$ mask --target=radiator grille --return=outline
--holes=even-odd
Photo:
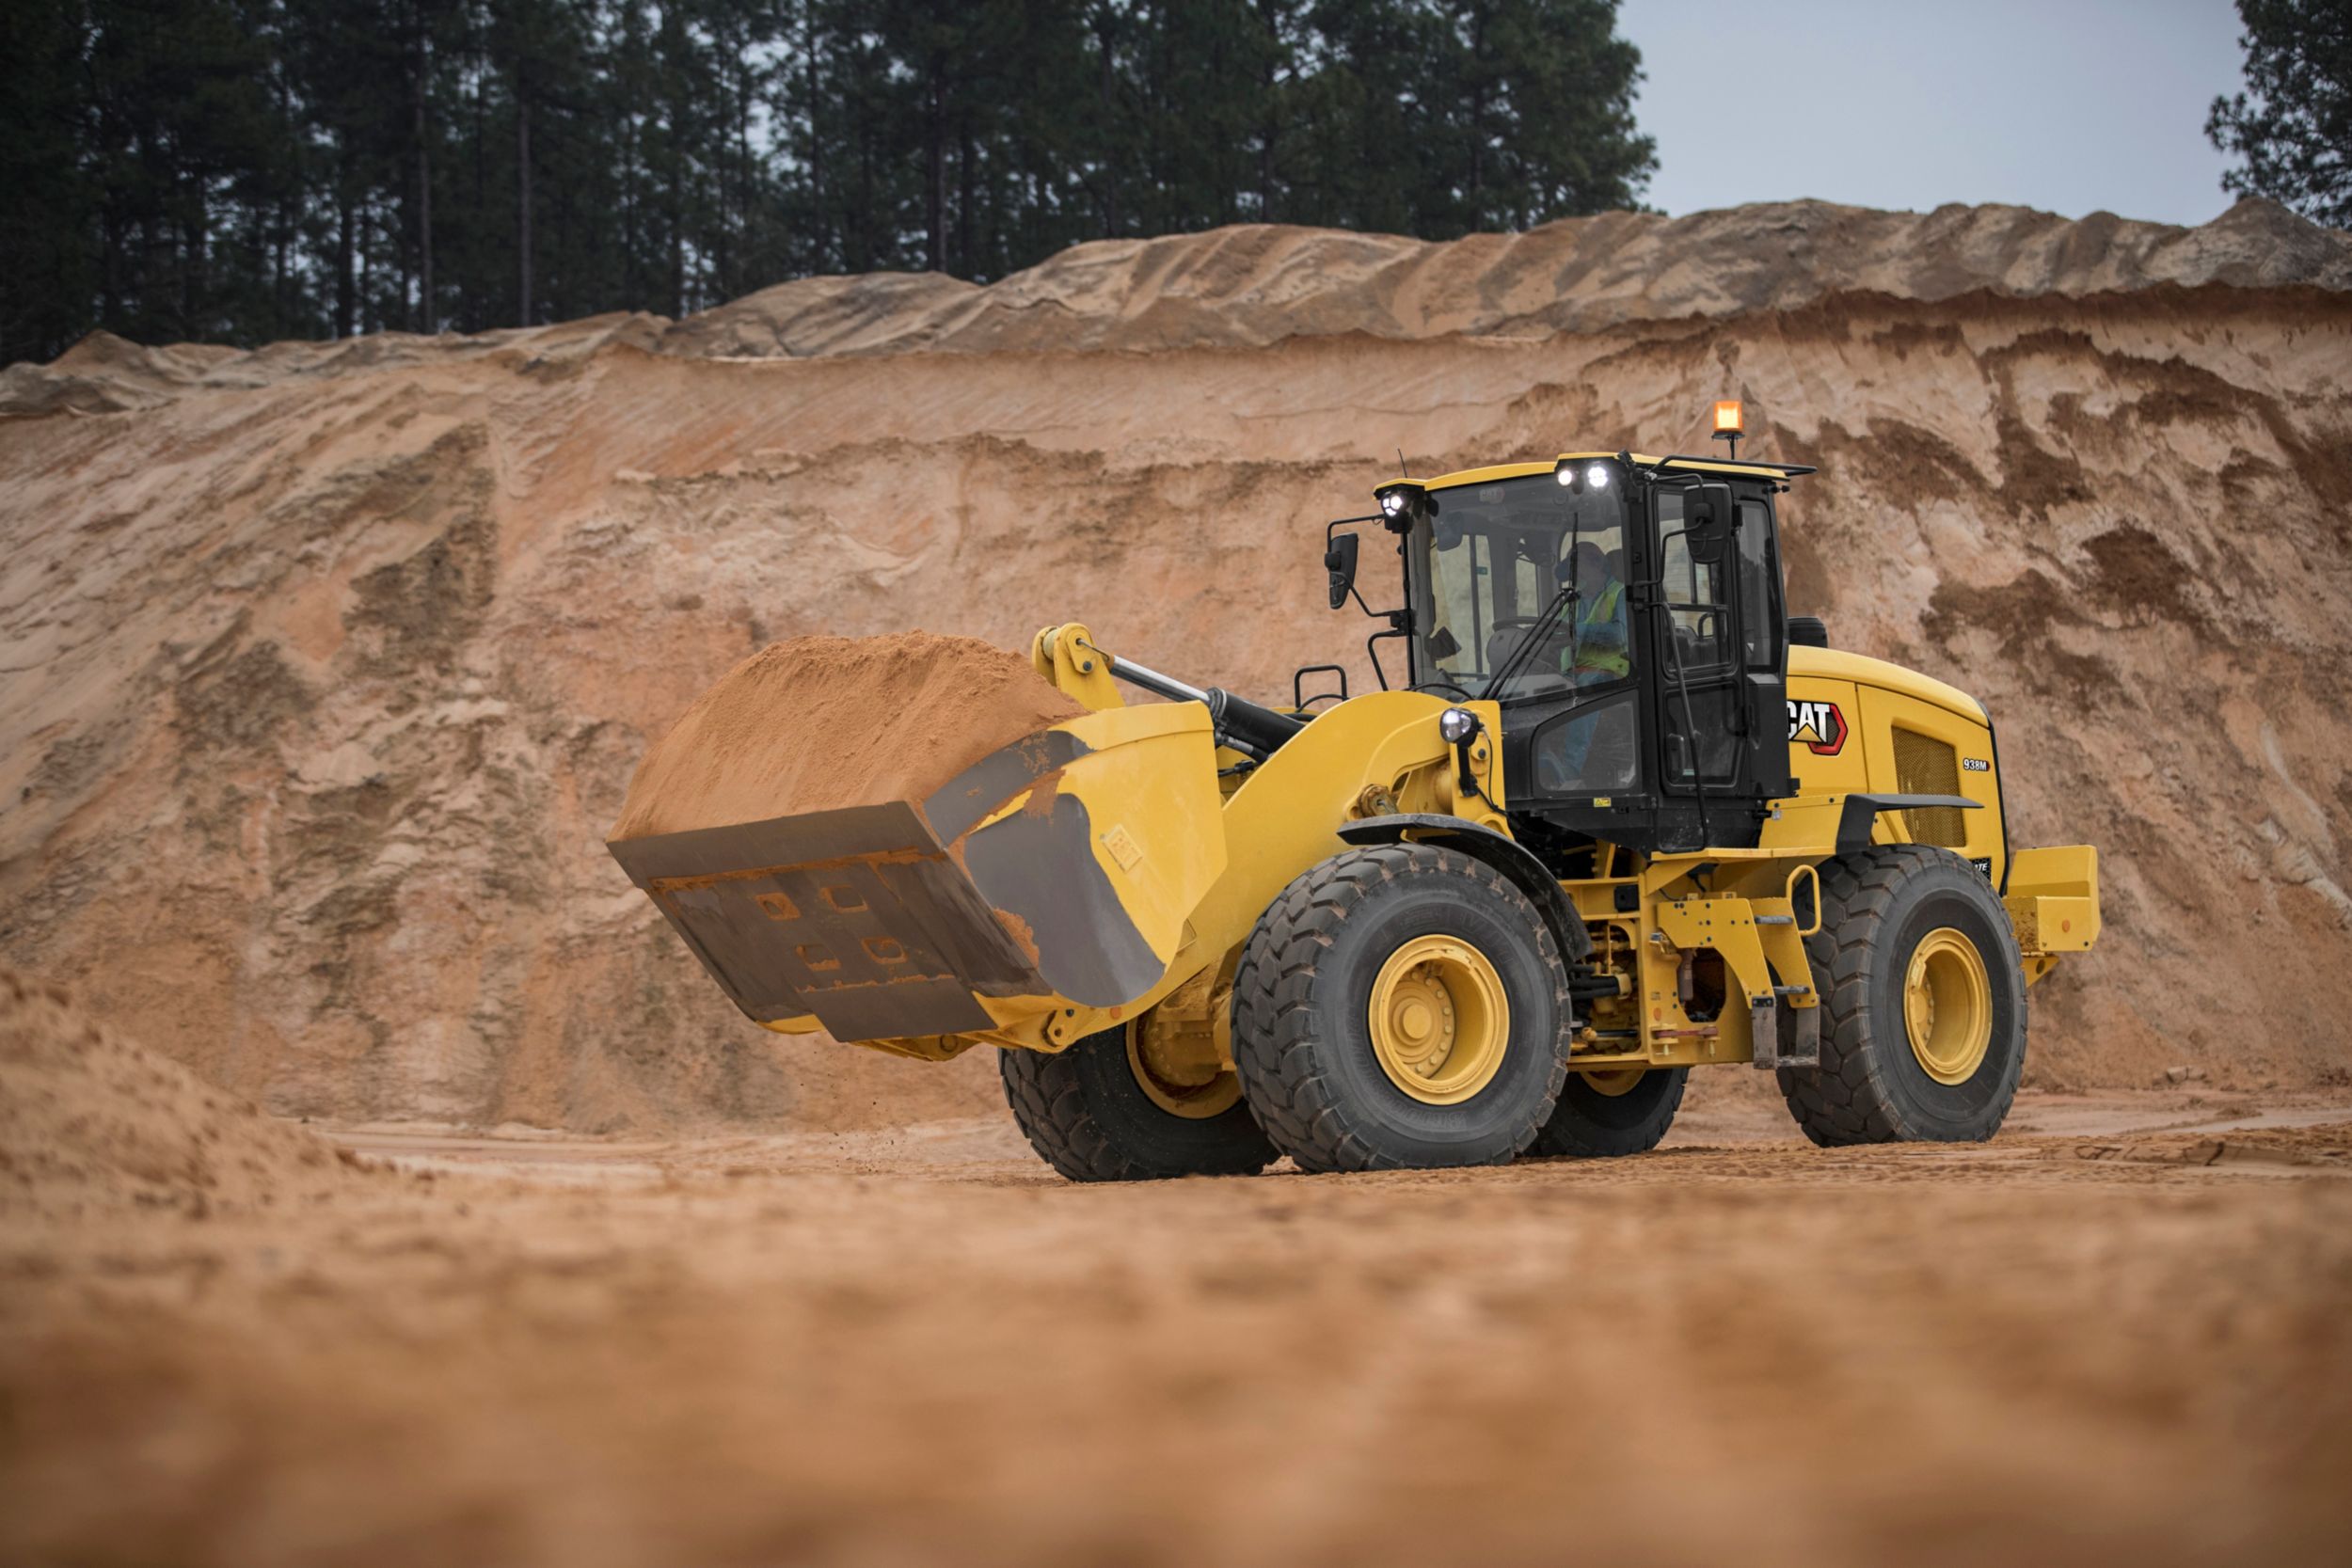
[[[1897,726],[1893,733],[1898,786],[1900,793],[1954,796],[1961,793],[1956,752],[1950,745]],[[1967,834],[1963,810],[1949,807],[1908,810],[1902,814],[1915,842],[1955,847],[1964,847]]]

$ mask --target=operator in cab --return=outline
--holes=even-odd
[[[1629,673],[1629,626],[1625,585],[1613,570],[1607,552],[1595,542],[1583,541],[1555,570],[1561,580],[1574,579],[1576,596],[1569,644],[1561,651],[1561,672],[1578,688],[1621,678]]]

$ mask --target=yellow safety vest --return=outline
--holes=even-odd
[[[1574,660],[1569,672],[1591,670],[1622,676],[1629,673],[1630,665],[1627,649],[1606,649],[1592,645],[1583,634],[1594,626],[1613,619],[1623,595],[1623,583],[1613,580],[1600,594],[1597,594],[1578,618],[1578,630]]]

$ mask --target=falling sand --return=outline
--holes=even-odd
[[[865,638],[807,636],[771,644],[730,670],[644,754],[610,837],[616,841],[894,800],[919,802],[971,763],[1001,747],[1084,710],[1038,675],[1025,658],[973,639],[912,632]]]

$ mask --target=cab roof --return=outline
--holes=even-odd
[[[1382,482],[1375,490],[1384,490],[1402,482],[1415,484],[1430,491],[1554,472],[1559,461],[1615,460],[1617,452],[1582,451],[1563,453],[1551,461],[1503,464],[1461,470],[1431,478],[1400,477]],[[1632,461],[1641,467],[1714,472],[1777,483],[1817,471],[1813,467],[1798,465],[1738,462],[1685,456],[1659,457],[1632,452]]]

